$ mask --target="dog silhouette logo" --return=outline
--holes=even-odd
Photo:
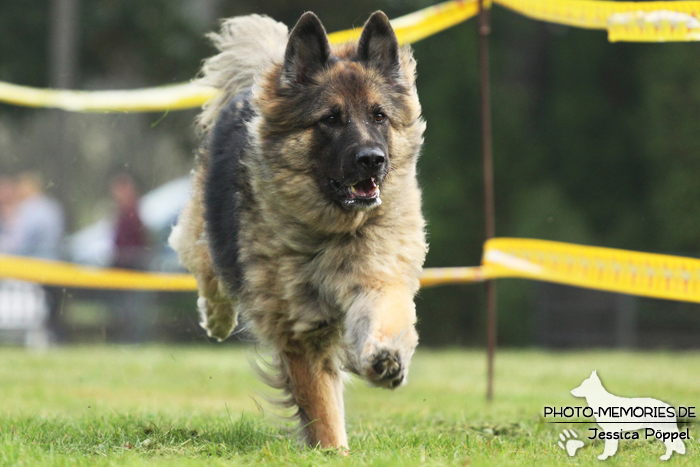
[[[604,452],[597,459],[604,460],[616,453],[620,439],[639,439],[638,430],[644,430],[644,434],[647,439],[653,437],[662,441],[666,447],[666,453],[661,456],[661,460],[668,460],[674,451],[680,454],[685,454],[685,446],[683,439],[688,439],[688,432],[679,432],[676,419],[676,412],[672,406],[659,400],[650,398],[628,398],[616,396],[610,393],[604,388],[600,379],[595,369],[588,378],[579,386],[571,391],[572,396],[584,398],[590,408],[600,429],[592,428],[594,434],[590,439],[597,438],[605,440]],[[573,455],[568,449],[569,455]]]

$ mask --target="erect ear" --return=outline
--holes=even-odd
[[[377,11],[371,15],[365,24],[360,38],[358,44],[358,55],[361,60],[389,75],[398,78],[401,74],[401,69],[399,53],[399,46],[397,38],[388,18],[382,11]]]
[[[312,11],[303,14],[291,32],[286,49],[282,70],[282,80],[288,83],[308,84],[314,74],[321,70],[327,63],[331,55],[330,45],[325,30],[318,17]]]
[[[597,374],[597,370],[593,370],[591,374],[591,378],[596,379],[600,380],[599,379],[599,378]]]

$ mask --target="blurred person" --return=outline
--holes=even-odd
[[[114,243],[114,255],[112,266],[117,268],[134,269],[145,269],[148,262],[146,252],[148,244],[148,238],[146,230],[142,222],[138,211],[140,196],[137,184],[133,176],[126,172],[120,172],[113,176],[110,186],[110,190],[118,211]]]
[[[41,176],[34,172],[25,172],[18,175],[14,181],[5,181],[2,195],[7,200],[0,200],[3,204],[7,204],[7,213],[3,213],[3,228],[0,237],[0,253],[47,259],[58,259],[60,255],[60,247],[64,232],[64,214],[61,205],[54,199],[44,193]]]
[[[6,176],[0,176],[0,243],[4,232],[8,230],[16,209],[17,203],[16,185],[13,178]]]
[[[150,257],[148,250],[149,239],[148,234],[139,214],[140,189],[133,175],[125,171],[119,171],[112,176],[110,183],[110,191],[117,210],[117,217],[114,238],[114,252],[112,267],[126,269],[145,270],[148,266]],[[120,342],[129,343],[143,342],[149,337],[153,322],[153,295],[147,292],[125,291],[116,291],[112,303],[113,315],[116,331],[115,339]]]
[[[14,180],[7,178],[0,181],[0,253],[54,260],[59,259],[65,224],[63,207],[56,200],[44,193],[42,178],[37,172],[22,172]],[[43,286],[43,296],[48,312],[48,317],[44,346],[50,341],[60,341],[63,333],[59,318],[62,289],[55,287]]]

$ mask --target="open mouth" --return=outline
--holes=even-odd
[[[352,185],[346,185],[349,189],[349,199],[374,199],[379,197],[379,187],[373,177],[371,177],[364,180],[358,182]]]
[[[330,180],[340,198],[342,204],[349,208],[358,208],[362,209],[372,207],[381,204],[380,193],[380,188],[374,176],[369,178],[352,183],[347,183],[343,184],[340,182],[332,179]]]

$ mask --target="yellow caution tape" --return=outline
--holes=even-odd
[[[69,263],[28,258],[6,255],[0,255],[0,278],[21,280],[55,286],[83,288],[180,291],[187,291],[196,290],[196,282],[193,276],[185,274],[165,274],[141,272],[116,269],[105,269],[82,266]]]
[[[196,291],[197,287],[194,277],[187,274],[167,274],[142,272],[118,269],[98,268],[57,261],[52,261],[8,255],[0,255],[0,279],[11,279],[39,283],[52,286],[83,288],[136,290],[185,291]],[[461,268],[439,268],[425,269],[420,285],[427,286],[454,283],[477,282],[483,280],[481,267],[465,267]]]
[[[626,13],[618,13],[611,16],[609,20],[608,37],[610,42],[624,41],[631,42],[637,42],[696,41],[700,40],[700,2],[682,2],[686,3],[694,3],[692,7],[687,7],[688,13],[665,9],[648,12],[638,11]]]
[[[81,91],[46,89],[15,85],[0,81],[0,101],[11,104],[32,107],[56,108],[69,111],[92,112],[149,112],[188,109],[200,106],[216,94],[216,89],[201,86],[194,83],[187,83],[151,88],[128,90],[96,91]]]
[[[424,270],[421,280],[422,287],[454,283],[471,283],[498,278],[523,278],[553,282],[588,288],[635,295],[700,303],[700,260],[691,258],[528,239],[496,238],[485,243],[483,263],[482,267],[442,268],[429,268]],[[101,269],[60,262],[0,255],[0,278],[21,280],[56,286],[84,288],[181,291],[196,291],[196,281],[192,276],[185,274],[162,274],[110,269]]]
[[[438,285],[481,282],[491,277],[485,275],[485,268],[481,267],[456,267],[452,268],[428,268],[424,269],[420,282],[422,287],[428,287]]]
[[[498,4],[531,18],[555,23],[583,28],[609,30],[609,41],[650,41],[654,42],[667,41],[693,41],[700,40],[700,1],[676,1],[630,2],[584,0],[493,0]]]
[[[586,246],[539,240],[498,238],[486,241],[483,262],[484,274],[490,278],[505,277],[515,277],[548,281],[582,287],[642,296],[691,302],[700,302],[700,260],[691,258],[629,251],[625,250]]]
[[[449,1],[425,8],[392,20],[391,23],[400,44],[414,43],[461,23],[475,16],[478,12],[478,0],[466,0],[464,1]],[[358,40],[363,28],[355,28],[329,34],[329,40],[333,43],[343,43]],[[491,0],[486,0],[485,6],[490,8]]]
[[[0,82],[0,102],[22,106],[33,107],[56,108],[69,111],[90,112],[148,112],[176,110],[200,107],[218,92],[212,88],[204,87],[192,82],[159,87],[130,90],[100,91],[77,91],[35,88]],[[478,0],[460,0],[441,3],[398,18],[392,21],[400,43],[413,43],[460,23],[476,15],[478,11]],[[329,39],[334,43],[342,43],[358,38],[361,30],[356,28],[330,34]]]

